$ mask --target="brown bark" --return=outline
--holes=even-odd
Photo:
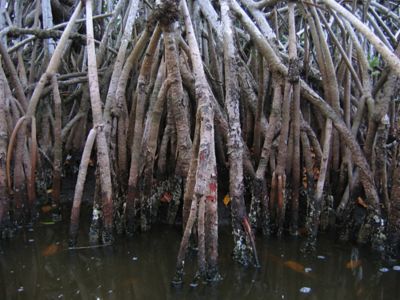
[[[8,131],[6,118],[8,111],[6,103],[5,90],[5,86],[7,83],[2,75],[0,78],[0,143],[0,239],[3,235],[3,232],[5,224],[8,220],[9,208],[9,204],[7,192],[6,160],[7,154]],[[2,68],[1,63],[0,68]]]
[[[171,87],[168,93],[169,104],[171,103],[176,125],[177,135],[177,168],[176,172],[179,176],[186,177],[188,172],[190,159],[190,151],[192,144],[190,137],[190,127],[187,113],[188,107],[188,103],[185,102],[182,83],[179,66],[179,60],[178,51],[176,43],[176,39],[175,22],[174,23],[168,24],[162,26],[164,39],[165,55],[166,67],[168,76],[172,81]]]
[[[71,218],[69,230],[69,246],[75,246],[77,242],[77,238],[79,227],[79,223],[80,209],[84,187],[86,179],[87,171],[89,163],[92,150],[96,137],[96,130],[94,127],[90,132],[87,138],[80,164],[74,195],[73,204],[71,212]]]
[[[229,8],[227,1],[221,1],[221,12],[223,25],[224,55],[225,87],[225,106],[228,113],[228,119],[229,131],[228,135],[227,148],[229,163],[229,193],[232,203],[231,209],[234,244],[233,257],[246,266],[251,261],[250,254],[252,252],[254,263],[258,265],[258,259],[256,253],[256,249],[251,249],[252,244],[247,245],[253,238],[250,227],[250,233],[247,237],[249,241],[246,241],[246,232],[242,225],[243,221],[248,223],[248,219],[244,200],[243,156],[243,143],[241,137],[239,102],[238,80],[237,75],[238,67],[236,63],[236,55],[234,47],[232,24]]]
[[[97,70],[96,58],[94,44],[93,28],[92,13],[92,0],[86,0],[86,21],[88,61],[88,67],[89,85],[90,97],[93,119],[93,125],[97,132],[97,137],[96,141],[98,166],[100,173],[101,194],[104,228],[102,239],[103,243],[111,243],[113,238],[112,234],[113,222],[113,213],[112,190],[110,169],[109,152],[105,135],[102,111],[102,107],[99,89],[99,84]]]
[[[207,253],[207,257],[204,259],[199,250],[199,267],[200,275],[214,281],[219,279],[217,264],[218,252],[218,232],[217,228],[218,224],[217,207],[217,175],[215,151],[214,136],[214,112],[209,89],[204,72],[198,44],[195,37],[192,23],[187,6],[186,1],[182,1],[181,6],[184,17],[187,36],[195,78],[195,91],[198,104],[197,114],[201,121],[199,132],[200,136],[198,156],[197,167],[194,190],[194,197],[192,201],[192,207],[196,205],[195,200],[199,201],[199,211],[191,210],[191,213],[198,213],[197,220],[202,225],[203,213],[200,208],[201,201],[205,201],[205,208],[204,217],[206,221],[204,230],[205,238],[203,240],[201,231],[199,233],[199,249]],[[188,236],[193,224],[195,217],[189,215],[189,219],[186,226],[184,238],[182,240],[180,250],[178,256],[176,275],[174,281],[179,283],[182,279],[183,266],[183,262],[187,247]],[[204,260],[206,260],[206,268],[204,268]],[[203,229],[200,225],[199,230]]]
[[[139,196],[138,183],[140,170],[142,167],[142,155],[140,151],[144,126],[145,109],[149,95],[149,86],[151,72],[151,68],[161,31],[155,31],[147,48],[144,60],[142,64],[137,84],[137,95],[135,113],[135,121],[131,151],[131,162],[129,174],[128,189],[126,209],[127,213],[126,215],[127,219],[127,231],[131,234],[136,230],[135,219],[137,219],[139,215],[139,207],[141,207]],[[141,223],[142,230],[149,230],[144,219]],[[144,205],[143,200],[142,203]]]
[[[62,138],[61,140],[62,122],[61,99],[58,84],[57,77],[54,73],[51,79],[53,90],[54,112],[54,117],[55,121],[54,126],[54,148],[53,171],[52,201],[55,205],[59,206],[60,202],[61,183],[62,159]]]

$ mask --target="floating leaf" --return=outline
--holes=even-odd
[[[224,198],[223,197],[223,202],[225,206],[229,206],[228,205],[231,201],[229,194],[226,194]]]
[[[42,255],[48,257],[46,256],[51,256],[57,253],[58,251],[59,253],[60,247],[61,249],[60,245],[56,244],[51,244],[42,251]]]
[[[346,263],[346,268],[349,269],[354,269],[360,266],[362,262],[360,261],[362,260],[350,260],[350,261]]]
[[[284,261],[284,266],[288,267],[289,268],[294,271],[298,272],[299,273],[308,273],[306,272],[305,271],[305,267],[301,264],[295,261],[290,260],[285,262]]]
[[[53,208],[49,205],[44,205],[46,206],[41,207],[41,211],[44,213],[47,213],[51,211],[52,209]]]
[[[40,224],[47,225],[53,225],[56,223],[53,221],[43,221],[39,223],[42,223]]]
[[[307,228],[303,227],[302,227],[298,229],[298,234],[301,236],[307,236],[308,233]]]

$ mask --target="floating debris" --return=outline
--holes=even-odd
[[[300,290],[301,293],[307,294],[311,292],[311,288],[309,287],[302,287]]]
[[[28,239],[29,244],[30,243],[32,243],[36,240],[32,239]]]
[[[400,265],[395,265],[397,266],[393,266],[393,270],[396,271],[400,271]]]
[[[56,223],[53,221],[41,221],[40,223],[44,225],[53,225]]]
[[[113,290],[108,290],[108,294],[112,294],[113,292]]]
[[[54,255],[59,252],[61,248],[59,244],[55,243],[56,244],[52,244],[47,247],[42,251],[42,255],[46,257],[49,256]]]
[[[64,295],[63,294],[59,294],[58,297],[58,299],[60,299],[64,297]]]
[[[133,261],[137,261],[138,259],[139,258],[135,256],[133,257],[132,258]]]
[[[326,258],[326,257],[322,255],[318,255],[317,258],[321,260],[325,260]]]
[[[160,201],[164,203],[170,203],[173,197],[173,195],[169,192],[164,192],[161,196]]]
[[[49,205],[48,205],[41,207],[41,211],[45,214],[50,212],[52,209],[53,208]]]
[[[25,287],[21,286],[16,290],[19,292],[23,292],[24,290],[24,288]]]
[[[349,269],[354,269],[360,266],[361,266],[362,263],[361,260],[350,260],[350,261],[346,263],[346,268]]]
[[[288,261],[284,262],[284,266],[288,267],[289,268],[294,271],[301,273],[304,273],[305,267],[301,264],[295,261],[289,260],[291,261]]]
[[[304,270],[305,273],[310,273],[312,270],[313,269],[309,267],[305,267]]]
[[[78,295],[79,293],[80,295],[80,290],[78,290],[74,293]]]
[[[389,269],[385,267],[383,267],[379,269],[380,272],[385,273],[389,271]]]

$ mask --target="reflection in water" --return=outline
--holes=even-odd
[[[299,252],[300,239],[288,238],[280,240],[258,238],[257,242],[261,265],[261,269],[244,268],[232,262],[230,255],[232,244],[228,227],[220,228],[220,272],[224,279],[220,282],[212,284],[201,283],[190,285],[195,274],[196,256],[190,257],[187,261],[188,266],[184,284],[181,288],[171,287],[170,281],[174,273],[175,260],[180,240],[180,233],[177,228],[160,225],[148,233],[138,234],[131,240],[120,236],[114,246],[102,247],[84,247],[89,244],[86,237],[87,229],[82,223],[78,248],[72,250],[67,247],[67,223],[47,224],[40,223],[34,228],[24,228],[20,230],[17,238],[9,241],[0,241],[0,299],[396,299],[400,292],[400,273],[393,267],[381,265],[371,254],[357,248],[333,242],[322,237],[316,255],[305,256]],[[382,272],[383,268],[387,268],[387,272]]]

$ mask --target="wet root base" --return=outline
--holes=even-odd
[[[232,254],[232,256],[233,260],[239,263],[244,266],[248,266],[250,265],[257,266],[252,249],[249,245],[250,245],[250,241],[247,241],[247,239],[243,237],[245,236],[243,231],[241,234],[240,232],[233,232],[234,237],[234,241],[236,241]]]
[[[214,283],[223,280],[223,278],[220,274],[217,267],[212,267],[207,269],[207,270],[202,272],[198,271],[193,279],[190,284],[191,287],[195,287],[199,285],[200,282],[205,283]],[[183,279],[184,273],[183,268],[179,268],[176,272],[171,282],[171,285],[174,286],[178,287],[182,285],[184,281]]]
[[[3,239],[10,239],[14,237],[17,229],[15,224],[12,223],[9,216],[5,217],[0,223],[0,240]]]

